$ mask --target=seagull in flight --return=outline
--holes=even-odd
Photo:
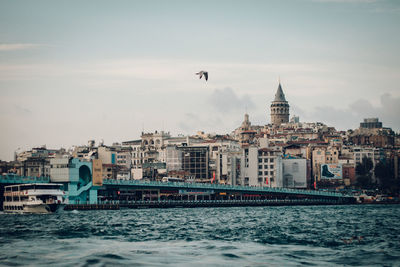
[[[203,75],[204,75],[206,82],[208,79],[208,72],[206,71],[201,71],[195,74],[200,76],[198,77],[201,79]]]

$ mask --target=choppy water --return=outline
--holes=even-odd
[[[46,215],[22,215],[0,214],[0,265],[10,265],[37,266],[41,265],[60,266],[109,266],[122,265],[145,266],[295,266],[303,265],[320,266],[400,266],[400,205],[365,205],[361,206],[255,207],[178,209],[159,209],[108,211],[77,211]]]

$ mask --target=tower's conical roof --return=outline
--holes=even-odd
[[[280,82],[276,93],[275,96],[274,102],[277,101],[275,102],[281,101],[286,102],[285,96],[282,89]]]

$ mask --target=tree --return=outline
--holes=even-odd
[[[392,193],[396,192],[398,185],[395,180],[393,170],[390,164],[386,164],[382,162],[380,162],[375,166],[374,173],[376,178],[378,179],[380,188],[383,191],[387,193]]]
[[[360,188],[367,189],[373,188],[374,185],[372,181],[372,175],[373,163],[371,159],[366,157],[364,157],[361,163],[357,163],[356,168],[356,173],[357,183]]]

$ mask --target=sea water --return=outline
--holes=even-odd
[[[57,214],[41,215],[20,215],[0,213],[0,265],[11,266],[113,266],[121,265],[140,266],[337,266],[400,266],[400,205],[350,205],[346,206],[307,206],[261,207],[207,208],[179,209],[130,209],[99,211],[65,211]]]

